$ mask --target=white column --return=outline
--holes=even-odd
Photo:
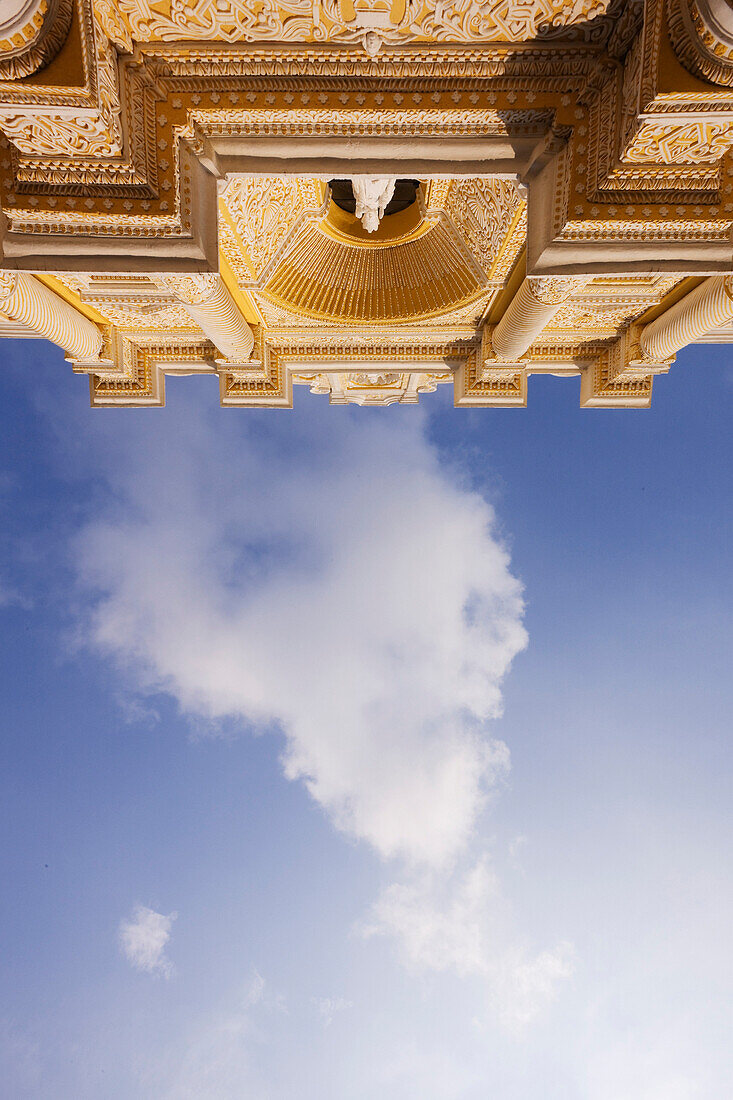
[[[520,360],[537,337],[567,299],[588,281],[587,277],[526,277],[493,331],[491,341],[493,351],[497,358],[512,362]]]
[[[0,309],[12,319],[26,325],[64,349],[72,359],[93,361],[98,359],[103,340],[102,335],[96,325],[33,276],[23,272],[0,272]]]
[[[707,279],[691,292],[642,329],[639,338],[639,344],[646,358],[657,361],[667,360],[679,350],[720,325],[733,318],[733,276],[715,276]]]
[[[206,273],[181,276],[164,276],[158,281],[175,294],[188,313],[226,360],[235,363],[244,363],[250,359],[254,346],[254,333],[242,315],[234,299],[219,275]]]

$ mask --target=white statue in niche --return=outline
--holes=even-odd
[[[395,190],[396,178],[392,177],[354,177],[351,181],[356,205],[355,214],[361,221],[367,232],[372,233],[376,231]]]

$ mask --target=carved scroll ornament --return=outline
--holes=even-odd
[[[512,0],[432,0],[392,0],[388,5],[382,0],[262,0],[257,4],[242,0],[117,0],[117,7],[134,41],[214,40],[232,42],[275,41],[290,42],[361,41],[369,54],[377,54],[380,43],[410,40],[456,42],[506,41],[511,42],[526,41],[538,36],[547,37],[562,36],[570,28],[577,28],[582,36],[592,33],[587,26],[592,20],[605,17],[611,0],[537,0],[519,4]]]

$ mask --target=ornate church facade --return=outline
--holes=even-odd
[[[524,406],[531,374],[579,375],[583,407],[648,407],[654,382],[688,343],[733,341],[733,6],[726,0],[5,0],[0,9],[0,335],[43,336],[62,346],[74,371],[88,375],[93,406],[162,406],[166,374],[217,375],[222,405],[290,408],[294,386],[305,386],[339,404],[413,403],[440,385],[452,385],[457,406]]]

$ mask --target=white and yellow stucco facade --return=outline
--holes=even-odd
[[[0,15],[0,333],[47,337],[63,348],[75,371],[88,374],[93,406],[162,405],[166,373],[216,374],[223,405],[289,407],[297,384],[339,403],[413,403],[440,385],[453,385],[457,406],[524,406],[531,374],[581,375],[581,403],[588,407],[648,407],[655,375],[668,372],[678,350],[697,340],[731,341],[733,311],[733,10],[722,0],[208,0],[6,0]],[[383,218],[374,234],[334,201],[329,182],[367,176],[417,181],[412,204]]]

